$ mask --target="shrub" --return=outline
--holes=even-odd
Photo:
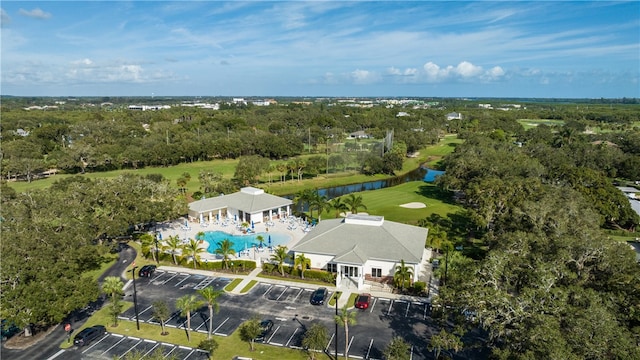
[[[421,294],[425,292],[426,287],[426,283],[421,281],[417,281],[415,282],[414,283],[412,289],[415,294]]]
[[[199,349],[206,351],[209,353],[209,357],[212,358],[215,351],[218,347],[219,345],[214,338],[207,340],[203,340],[199,343],[198,348]]]

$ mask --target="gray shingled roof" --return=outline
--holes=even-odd
[[[335,256],[334,260],[347,263],[363,264],[368,260],[395,261],[403,260],[407,263],[420,263],[429,229],[385,220],[381,217],[369,217],[359,215],[356,223],[343,219],[322,220],[294,246],[292,250],[297,253],[303,253],[329,255]],[[365,225],[368,221],[372,225]]]
[[[292,200],[265,193],[257,194],[253,194],[242,191],[231,194],[195,201],[189,204],[189,209],[194,212],[201,213],[206,213],[210,211],[214,211],[225,208],[232,208],[240,210],[247,213],[255,213],[281,207],[287,206],[292,204]]]

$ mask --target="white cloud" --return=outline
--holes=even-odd
[[[0,26],[3,27],[4,27],[10,23],[11,23],[11,19],[10,17],[4,9],[0,8]]]
[[[44,11],[39,8],[35,8],[31,10],[26,10],[21,8],[19,11],[20,14],[29,17],[40,19],[47,19],[51,17],[51,13],[44,12]]]
[[[448,66],[443,69],[438,65],[432,62],[428,62],[422,67],[426,73],[427,81],[432,82],[436,82],[441,81],[448,78],[449,74],[453,68],[452,66]]]
[[[72,62],[73,65],[82,65],[89,66],[93,64],[93,61],[87,58],[79,60],[77,60]]]
[[[455,71],[456,73],[464,78],[476,77],[481,74],[483,73],[483,71],[482,67],[473,65],[472,63],[466,61],[462,61],[464,62],[459,63],[456,68]]]
[[[457,66],[449,65],[442,67],[432,62],[428,62],[423,65],[424,75],[427,82],[442,82],[448,80],[457,80],[474,81],[472,80],[487,81],[496,80],[506,75],[506,73],[503,68],[499,66],[495,66],[488,70],[484,70],[482,66],[475,65],[467,61],[462,61]]]
[[[363,70],[357,69],[349,74],[352,81],[356,84],[369,84],[375,82],[379,80],[379,76],[375,73],[367,70]]]

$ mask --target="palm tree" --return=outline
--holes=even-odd
[[[180,312],[181,316],[186,316],[187,322],[187,336],[189,342],[190,340],[190,334],[191,326],[190,322],[191,318],[191,312],[198,309],[202,306],[202,302],[198,300],[194,294],[186,295],[177,299],[176,303],[176,307]]]
[[[313,195],[314,191],[310,189],[306,189],[299,191],[295,196],[293,200],[293,201],[296,205],[297,210],[301,212],[302,212],[306,203],[308,207],[309,202]]]
[[[346,213],[349,209],[347,205],[343,202],[341,198],[338,197],[338,198],[331,199],[329,203],[332,209],[333,209],[337,212],[336,213],[335,217],[338,218],[342,212]]]
[[[294,263],[294,267],[296,268],[300,267],[301,278],[304,279],[304,271],[311,265],[311,261],[310,259],[305,257],[304,253],[300,253],[295,259]]]
[[[362,196],[358,195],[350,194],[344,201],[348,208],[351,213],[356,214],[357,214],[360,208],[367,210],[367,207],[363,204],[362,200]]]
[[[394,276],[394,280],[396,287],[400,287],[404,292],[406,281],[411,280],[413,276],[413,269],[409,266],[405,266],[405,260],[401,259],[400,265],[396,266]]]
[[[205,236],[205,233],[202,231],[199,232],[195,235],[197,236],[195,236],[197,240],[204,240]]]
[[[167,251],[172,254],[173,264],[177,264],[176,254],[181,250],[182,246],[181,242],[178,236],[174,236],[169,236],[169,237],[165,242],[165,243],[162,247],[163,251]]]
[[[104,279],[102,286],[102,291],[110,296],[113,303],[119,300],[118,296],[123,294],[122,289],[124,285],[120,277],[113,276],[109,276]]]
[[[258,235],[257,237],[256,235],[256,239],[259,243],[259,247],[262,248],[263,246],[263,244],[265,240],[263,236],[262,235]]]
[[[149,234],[145,234],[141,236],[140,235],[141,246],[141,250],[143,254],[143,255],[148,256],[149,253],[154,254],[152,255],[153,259],[153,260],[157,262],[157,255],[158,255],[155,251],[156,249],[154,248],[155,244],[155,238],[153,235]]]
[[[234,243],[227,239],[224,239],[224,240],[217,242],[218,247],[215,251],[215,253],[222,256],[226,268],[229,268],[228,264],[230,255],[231,256],[235,256],[236,252],[233,248]]]
[[[204,299],[208,307],[209,311],[209,320],[208,335],[207,339],[210,339],[211,337],[213,322],[213,316],[215,311],[216,315],[219,311],[219,305],[217,301],[218,297],[224,293],[219,290],[217,290],[212,287],[207,287],[203,289],[197,291]]]
[[[182,248],[182,253],[184,257],[191,257],[193,261],[193,266],[195,270],[197,264],[200,260],[200,255],[198,255],[206,250],[200,247],[198,241],[193,239],[189,239],[189,243],[184,245]]]
[[[110,305],[109,309],[109,313],[112,318],[114,327],[118,325],[118,316],[122,309],[120,302],[120,297],[122,294],[123,282],[119,277],[109,276],[104,279],[102,286],[102,290],[111,297]]]
[[[341,310],[340,314],[334,316],[335,322],[344,326],[345,332],[345,348],[344,355],[345,359],[348,359],[349,335],[349,325],[356,325],[356,312],[348,312],[346,304]]]
[[[283,265],[285,261],[289,258],[288,249],[286,246],[278,245],[275,250],[274,252],[271,256],[271,260],[278,262],[278,268],[280,271],[282,276],[284,277],[284,270]]]
[[[328,211],[331,209],[331,205],[329,204],[326,196],[321,196],[316,190],[313,194],[313,195],[310,199],[309,207],[310,213],[311,214],[312,209],[314,209],[318,210],[318,221],[319,223],[320,219],[322,212],[326,210]],[[311,218],[313,219],[313,218],[310,214]]]

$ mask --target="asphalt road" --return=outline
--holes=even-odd
[[[74,329],[80,328],[91,313],[91,309],[85,309],[72,314],[47,336],[34,345],[22,350],[6,349],[3,345],[0,349],[0,358],[4,360],[32,360],[49,359],[57,355],[56,359],[73,360],[81,360],[80,355],[67,351],[61,353],[60,344],[67,339],[67,334],[64,330],[64,323],[70,323]],[[119,253],[119,258],[117,262],[99,278],[100,284],[106,276],[121,276],[129,264],[135,259],[136,253],[133,248],[128,247]],[[101,306],[102,302],[99,300],[94,306]],[[125,283],[126,279],[122,278]]]

